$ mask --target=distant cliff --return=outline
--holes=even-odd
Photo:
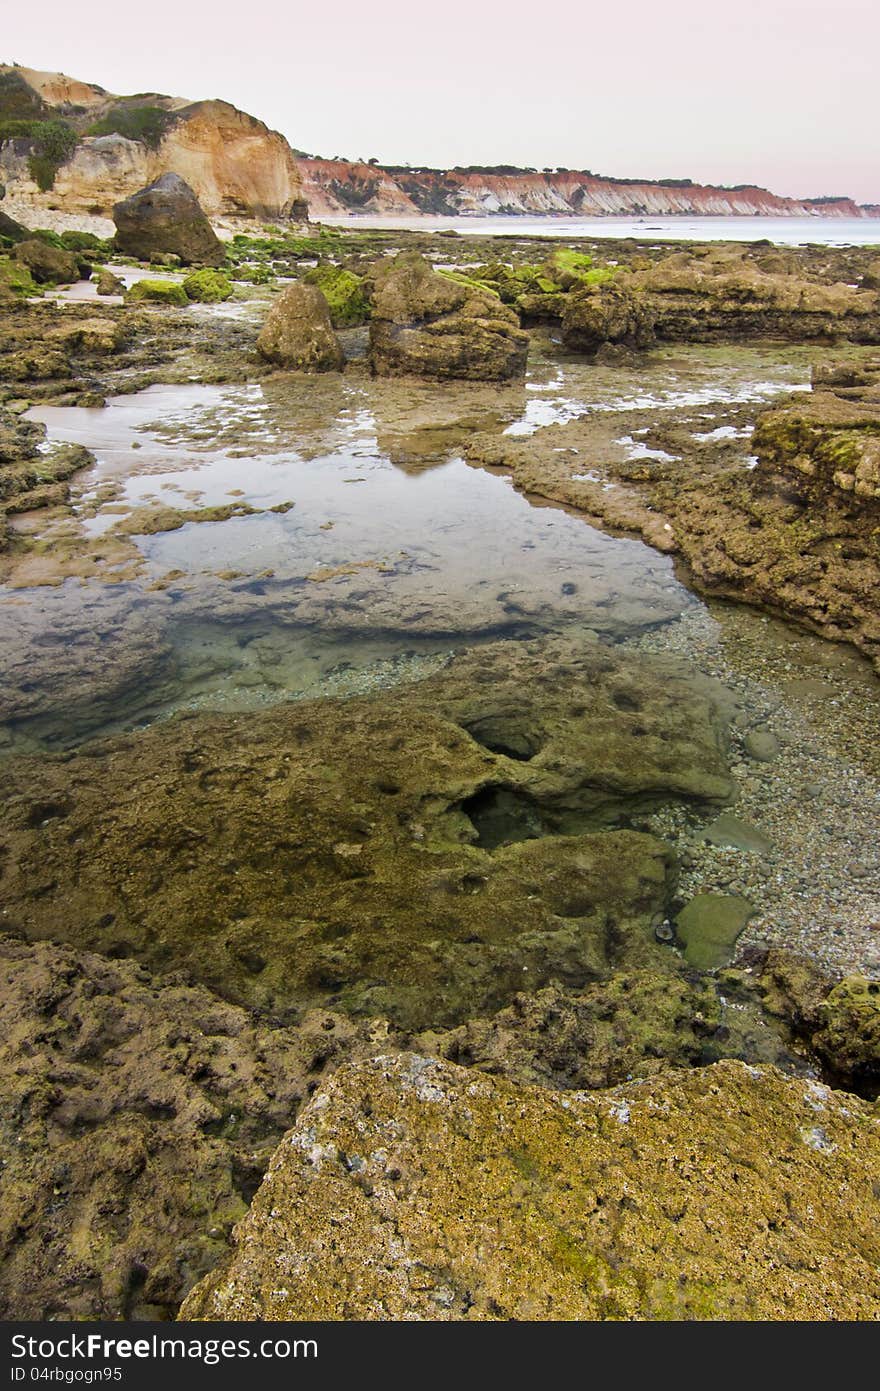
[[[697,185],[688,180],[638,181],[597,176],[589,172],[561,170],[541,172],[511,168],[446,170],[388,168],[339,160],[299,158],[304,194],[313,216],[348,213],[463,215],[512,214],[587,216],[616,215],[796,216],[813,215],[853,217],[877,215],[848,198],[793,199],[778,196],[754,185],[729,188]]]
[[[0,178],[12,198],[35,207],[59,207],[68,212],[109,214],[113,204],[168,171],[178,173],[192,186],[207,214],[268,218],[307,217],[297,160],[284,137],[230,104],[219,100],[194,102],[152,93],[120,98],[95,85],[54,74],[8,65],[0,67]]]

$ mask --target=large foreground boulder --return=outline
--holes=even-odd
[[[235,1231],[235,1251],[182,1304],[182,1318],[213,1320],[358,1319],[601,1320],[847,1320],[880,1318],[880,1118],[873,1106],[805,1079],[785,1077],[773,1068],[727,1062],[597,1094],[530,1089],[418,1055],[404,1054],[343,1067],[305,1109],[277,1151],[248,1215]]]
[[[307,371],[340,371],[344,366],[344,353],[332,326],[327,300],[317,287],[296,282],[285,290],[269,312],[257,342],[258,352],[267,360],[287,369]]]
[[[573,291],[566,299],[562,320],[564,345],[572,350],[587,353],[596,353],[604,344],[621,345],[635,350],[650,347],[654,341],[654,318],[643,298],[625,287],[614,285],[604,285]]]
[[[529,338],[520,328],[516,314],[491,293],[436,273],[418,253],[404,253],[378,268],[373,275],[373,314],[370,331],[370,362],[374,374],[382,376],[410,375],[478,380],[505,380],[524,376]]]
[[[184,264],[221,265],[225,258],[224,248],[215,234],[192,189],[178,174],[165,173],[154,182],[114,206],[113,217],[117,227],[116,244],[120,251],[144,260],[157,253],[178,255]]]

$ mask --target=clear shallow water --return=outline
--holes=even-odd
[[[74,578],[59,586],[0,590],[0,636],[8,656],[0,700],[7,747],[68,744],[96,730],[123,727],[184,707],[244,708],[289,697],[363,689],[420,674],[423,665],[467,643],[551,633],[593,633],[616,643],[667,625],[704,606],[676,577],[672,561],[636,540],[606,535],[558,507],[536,504],[516,492],[505,475],[467,465],[459,446],[475,429],[526,435],[542,425],[593,412],[609,413],[628,453],[648,448],[627,432],[626,411],[694,409],[702,433],[722,425],[729,410],[759,405],[806,381],[804,352],[704,350],[658,351],[634,372],[537,355],[525,387],[388,383],[362,377],[288,378],[237,387],[159,386],[111,401],[105,409],[41,407],[29,414],[47,425],[50,440],[84,443],[97,461],[74,481],[73,501],[84,543],[100,556],[121,522],[135,534],[123,542],[141,568],[137,578],[109,584]],[[254,511],[224,520],[186,522],[207,508],[234,504]],[[158,506],[179,512],[177,529],[155,529],[149,518]],[[590,459],[582,456],[578,470],[589,475]]]
[[[232,501],[262,509],[251,515],[137,536],[126,543],[143,565],[140,576],[120,583],[73,578],[56,587],[0,589],[0,754],[60,750],[92,736],[137,728],[177,712],[258,710],[281,700],[362,694],[424,677],[458,648],[497,639],[556,635],[677,657],[699,678],[723,682],[734,712],[733,767],[741,788],[736,813],[770,838],[767,858],[708,845],[688,808],[659,815],[649,827],[683,851],[681,890],[743,893],[759,912],[742,940],[793,944],[831,967],[880,974],[880,860],[875,851],[880,773],[875,751],[880,685],[854,654],[735,605],[706,604],[678,582],[671,561],[636,541],[604,535],[557,507],[537,505],[516,493],[505,476],[465,464],[460,444],[472,431],[532,430],[534,405],[549,408],[549,421],[597,412],[597,428],[630,454],[645,457],[644,421],[655,414],[686,423],[698,446],[713,434],[748,460],[748,422],[763,403],[809,379],[808,350],[695,348],[654,353],[635,368],[614,369],[537,353],[524,388],[435,387],[361,378],[279,379],[242,387],[164,386],[112,401],[105,410],[41,409],[52,439],[75,439],[93,448],[97,463],[73,482],[85,543],[112,558],[112,526],[140,508],[162,504],[193,511]],[[755,763],[742,755],[742,732],[755,727],[776,733],[781,752],[772,764]],[[572,466],[590,477],[589,449]]]
[[[880,245],[880,219],[802,217],[782,218],[760,217],[700,217],[684,215],[673,217],[592,217],[469,216],[455,217],[425,216],[418,217],[346,216],[326,215],[320,220],[328,225],[364,227],[379,230],[419,230],[423,231],[458,230],[463,235],[525,237],[541,236],[563,238],[632,238],[654,242],[673,241],[755,241],[765,239],[781,245],[815,244],[833,246]]]

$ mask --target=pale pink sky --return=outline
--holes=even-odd
[[[860,201],[880,202],[880,160],[877,149],[880,4],[873,0],[639,0],[542,4],[537,0],[437,0],[430,6],[396,0],[256,0],[249,5],[239,0],[154,0],[136,13],[116,0],[91,0],[81,13],[64,0],[40,0],[39,5],[9,7],[0,32],[0,60],[66,72],[121,93],[150,89],[195,98],[224,97],[281,130],[294,146],[327,156],[374,157],[390,163],[566,165],[619,176],[690,177],[699,182],[758,183],[789,195],[848,194]]]

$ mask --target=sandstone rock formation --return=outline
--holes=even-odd
[[[331,322],[328,304],[322,292],[315,286],[298,282],[287,287],[269,311],[257,342],[258,352],[266,359],[285,369],[307,371],[342,371],[345,361],[344,354]]]
[[[604,344],[614,344],[636,349],[642,349],[651,346],[655,340],[653,315],[643,296],[623,287],[610,285],[579,289],[567,295],[562,319],[563,341],[568,349],[593,354]]]
[[[72,155],[56,170],[51,190],[39,190],[29,165],[30,143],[22,137],[0,143],[0,177],[18,203],[41,209],[54,202],[70,212],[110,214],[111,206],[167,172],[175,172],[191,186],[208,216],[307,219],[298,165],[286,138],[224,101],[191,101],[150,93],[120,98],[98,87],[56,74],[0,65],[0,115],[14,114],[25,101],[30,117],[65,121],[79,137]]]
[[[680,341],[746,340],[757,338],[782,338],[793,341],[838,337],[866,343],[880,343],[880,296],[874,291],[844,283],[822,283],[802,275],[778,256],[769,256],[764,266],[748,248],[718,244],[700,249],[699,256],[689,251],[676,252],[627,279],[645,298],[655,319],[656,334],[661,339]]]
[[[117,227],[116,244],[119,250],[146,261],[155,253],[176,254],[184,265],[221,265],[225,258],[225,253],[192,189],[177,173],[165,173],[155,181],[114,206],[113,215]]]
[[[436,273],[418,253],[403,253],[391,261],[379,264],[373,273],[373,314],[370,327],[370,364],[377,376],[409,375],[480,380],[503,380],[524,376],[529,337],[519,329],[517,317],[493,295]]]
[[[880,1256],[880,1121],[874,1108],[854,1098],[774,1071],[730,1062],[596,1095],[527,1090],[416,1054],[381,1057],[338,1071],[278,1147],[265,1180],[235,1236],[235,1250],[185,1300],[180,1316],[192,1319],[469,1319],[473,1320],[648,1319],[871,1320],[880,1316],[876,1269]]]
[[[299,161],[304,193],[313,215],[365,213],[405,216],[421,213],[454,216],[505,214],[650,217],[684,215],[725,216],[876,216],[869,207],[862,208],[849,198],[818,200],[780,197],[758,186],[733,189],[695,184],[688,180],[641,181],[608,179],[585,171],[560,169],[540,171],[510,167],[461,169],[389,168],[359,162],[306,157]]]

